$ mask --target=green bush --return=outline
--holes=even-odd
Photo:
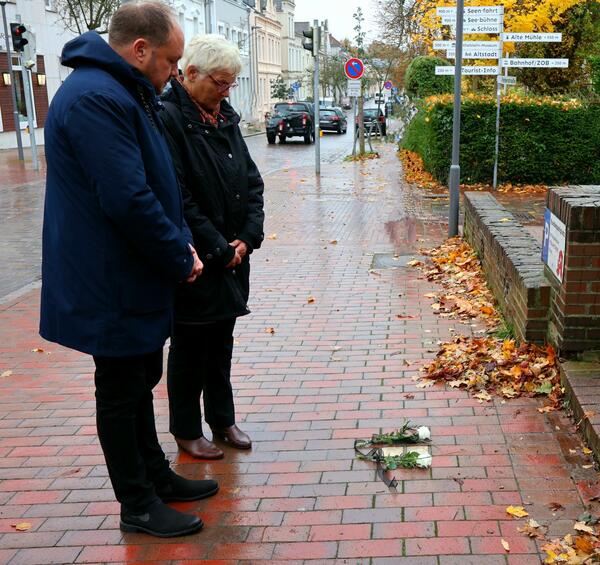
[[[501,110],[499,165],[498,173],[500,182],[524,183],[561,183],[600,184],[600,103],[583,104],[579,101],[559,101],[548,98],[522,97],[511,95],[503,99]],[[461,146],[460,151],[461,181],[465,183],[491,183],[494,161],[496,108],[495,97],[471,95],[463,98],[461,126]],[[409,125],[400,147],[419,153],[426,168],[439,182],[446,182],[451,161],[453,106],[451,96],[431,97],[423,104],[414,120]]]
[[[414,98],[423,98],[434,95],[452,92],[453,88],[453,76],[435,76],[435,66],[450,66],[450,63],[444,59],[430,56],[419,56],[412,60],[407,69],[405,76],[405,88],[408,95]]]

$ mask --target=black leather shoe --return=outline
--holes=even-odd
[[[120,528],[122,532],[128,532],[145,533],[154,536],[164,538],[182,536],[194,533],[203,529],[203,523],[201,519],[193,515],[185,514],[171,508],[160,501],[155,501],[145,512],[137,514],[121,511]]]
[[[212,496],[218,492],[219,488],[217,481],[213,480],[190,480],[180,476],[171,471],[169,481],[166,485],[156,486],[156,493],[163,502],[176,502],[193,501],[203,499]]]
[[[210,427],[213,433],[213,437],[221,440],[233,447],[239,449],[249,449],[253,446],[250,437],[244,432],[237,427],[237,425],[233,425],[228,427],[219,429]]]

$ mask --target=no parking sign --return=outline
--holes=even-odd
[[[359,79],[363,76],[364,72],[364,65],[363,61],[357,58],[351,58],[345,63],[344,68],[345,73],[348,78],[355,80]]]

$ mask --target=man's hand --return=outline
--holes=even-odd
[[[233,246],[237,250],[239,254],[242,259],[247,255],[248,251],[248,249],[246,243],[238,239],[234,240],[229,245]]]
[[[201,275],[203,268],[203,264],[200,260],[194,247],[190,243],[189,246],[192,253],[193,259],[194,261],[192,269],[186,281],[187,283],[191,283],[195,281],[197,277]]]

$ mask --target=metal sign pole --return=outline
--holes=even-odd
[[[496,84],[497,90],[497,98],[496,127],[495,150],[494,164],[493,175],[493,190],[496,191],[498,183],[498,173],[499,151],[500,129],[501,96],[501,85],[497,76]],[[500,40],[500,56],[503,52],[503,43],[501,38]],[[497,75],[501,77],[501,74]]]
[[[354,136],[352,154],[354,157],[356,154],[356,144],[358,137],[358,131],[359,129],[357,123],[357,99],[355,96],[352,98],[353,102],[353,116],[354,132]]]
[[[0,4],[2,11],[4,30],[9,73],[11,78],[11,91],[13,106],[13,114],[15,131],[18,150],[18,156],[19,160],[24,161],[24,154],[21,134],[18,108],[17,104],[15,75],[12,64],[12,55],[10,47],[9,34],[5,6],[7,1],[0,1]]]
[[[461,110],[461,88],[462,68],[463,34],[464,0],[457,0],[456,23],[456,51],[454,85],[453,134],[452,157],[452,162],[449,177],[450,203],[448,237],[454,237],[458,235],[460,192],[460,166],[459,162],[460,154],[460,132]]]
[[[32,161],[34,170],[39,170],[39,164],[35,134],[35,126],[33,117],[34,113],[34,109],[32,97],[31,81],[31,77],[29,68],[26,68],[22,56],[19,57],[21,63],[26,106],[29,133],[32,157]]]
[[[317,45],[317,52],[315,56],[314,65],[314,124],[315,146],[315,157],[316,163],[315,170],[317,175],[320,175],[320,126],[319,122],[320,118],[319,97],[319,60],[320,38],[320,32],[318,20],[314,20],[314,34],[313,41],[315,41]]]

